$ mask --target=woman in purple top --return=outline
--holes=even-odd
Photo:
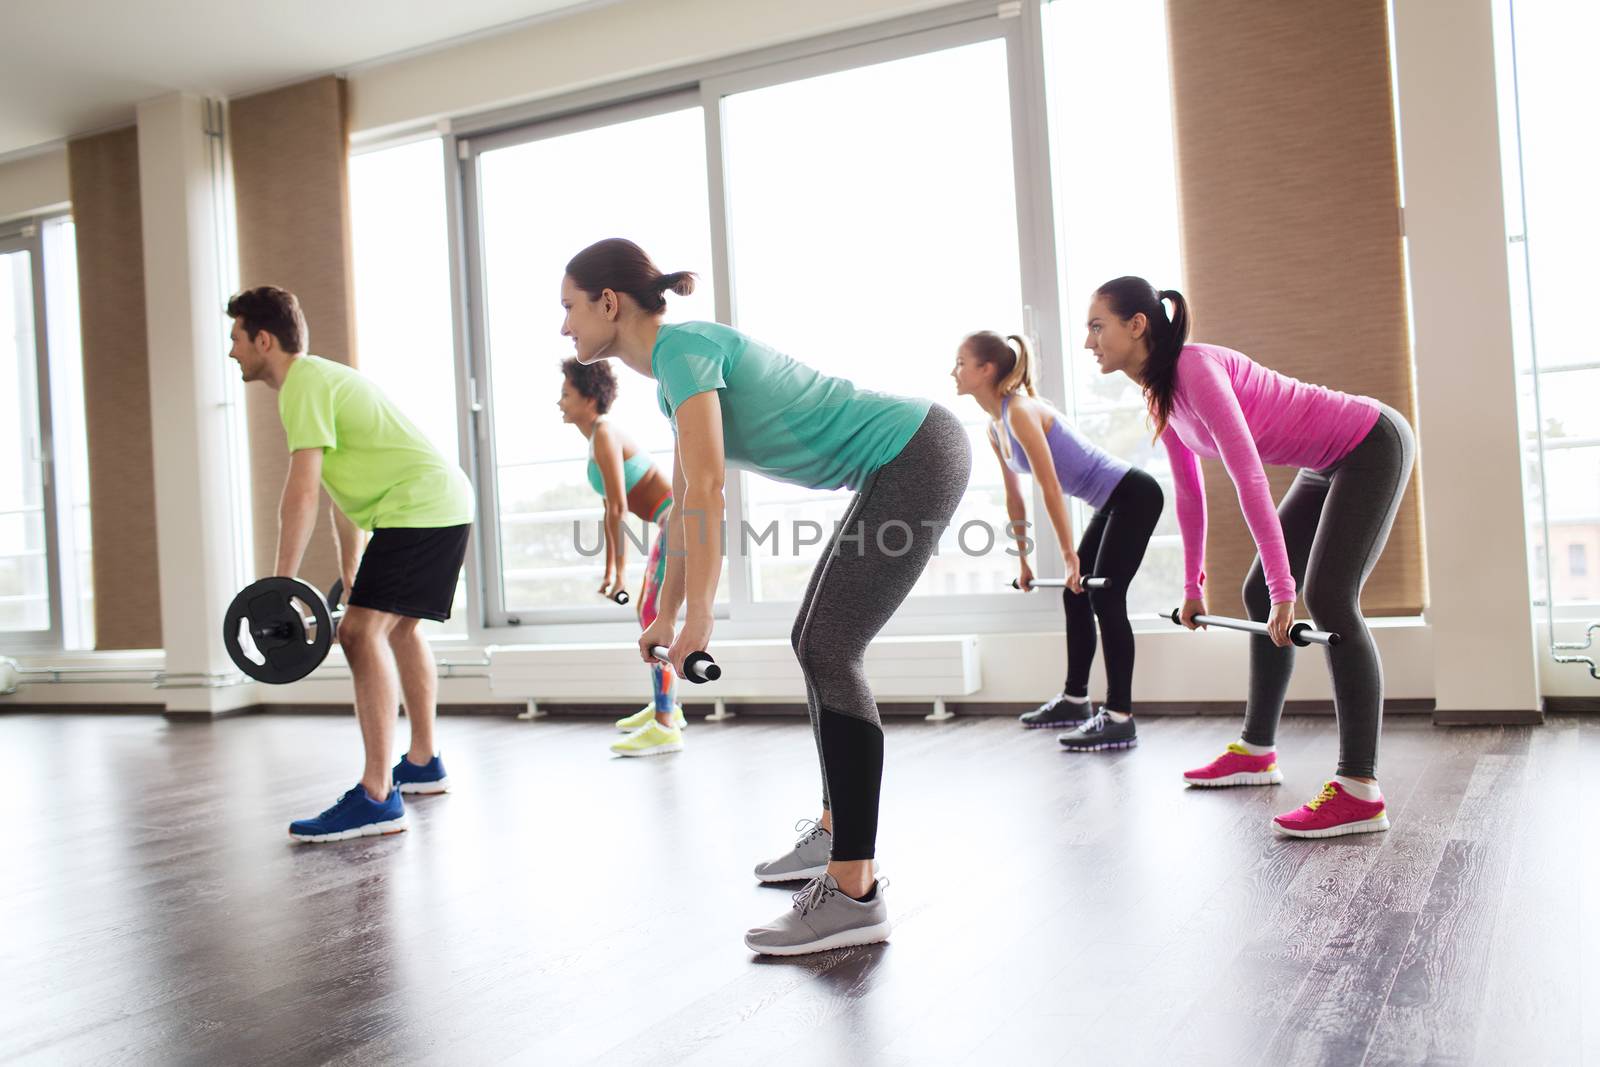
[[[1220,459],[1234,485],[1258,554],[1242,589],[1248,616],[1268,624],[1270,636],[1251,637],[1249,691],[1242,737],[1213,762],[1183,775],[1192,786],[1224,786],[1280,783],[1274,740],[1295,657],[1288,638],[1298,589],[1316,626],[1342,634],[1340,645],[1326,649],[1341,743],[1337,773],[1306,806],[1273,819],[1276,830],[1291,836],[1320,837],[1386,830],[1389,823],[1374,772],[1382,706],[1382,665],[1359,605],[1359,594],[1385,544],[1414,465],[1415,445],[1411,427],[1399,412],[1371,398],[1346,394],[1286,377],[1229,348],[1186,343],[1190,321],[1184,297],[1174,290],[1156,291],[1142,278],[1122,277],[1102,285],[1091,304],[1086,343],[1105,373],[1120,370],[1142,385],[1155,426],[1171,461],[1185,561],[1185,599],[1180,618],[1193,630],[1195,615],[1206,613],[1204,559],[1207,515],[1199,458]],[[1264,468],[1267,464],[1299,468],[1294,481],[1275,510]]]
[[[1125,603],[1128,586],[1139,567],[1165,502],[1156,480],[1082,439],[1059,413],[1034,394],[1030,348],[1021,336],[1002,337],[986,331],[970,335],[960,346],[953,375],[958,395],[971,395],[990,416],[989,441],[1001,467],[1011,527],[1019,542],[1020,589],[1031,589],[1033,578],[1025,550],[1026,505],[1018,475],[1034,474],[1063,557],[1067,584],[1063,597],[1066,619],[1067,671],[1063,691],[1020,719],[1029,728],[1074,725],[1058,741],[1072,751],[1130,748],[1136,744],[1132,697],[1134,641]],[[1091,714],[1087,696],[1090,668],[1096,652],[1096,618],[1105,652],[1107,696],[1099,712]],[[1080,498],[1096,509],[1075,549],[1066,497]],[[1107,579],[1104,586],[1086,592],[1080,581],[1086,575]]]

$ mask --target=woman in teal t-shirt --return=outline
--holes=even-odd
[[[823,778],[823,812],[788,853],[755,869],[761,881],[811,880],[791,911],[747,934],[746,945],[760,954],[791,955],[882,941],[890,929],[881,885],[874,875],[874,855],[883,760],[883,732],[864,670],[865,650],[919,580],[966,489],[972,466],[968,436],[953,413],[928,401],[868,391],[817,371],[729,327],[704,321],[664,325],[665,293],[689,294],[695,281],[691,273],[662,274],[637,244],[612,238],[584,249],[569,262],[562,284],[563,334],[573,338],[579,363],[614,358],[658,382],[658,400],[676,435],[669,560],[655,622],[639,638],[643,658],[652,645],[668,645],[673,666],[710,644],[723,541],[723,487],[729,465],[816,489],[850,488],[856,494],[816,565],[790,636],[804,677]],[[685,625],[677,630],[677,611],[687,603]]]
[[[563,386],[557,403],[564,421],[575,426],[590,441],[586,475],[591,487],[604,498],[603,540],[606,558],[605,573],[599,591],[613,600],[626,584],[624,517],[627,512],[658,528],[651,538],[643,582],[635,604],[642,629],[655,620],[658,594],[665,572],[664,525],[672,501],[669,481],[645,451],[606,418],[617,391],[617,381],[606,363],[586,366],[571,358],[562,363]],[[650,756],[682,751],[685,716],[677,703],[674,671],[668,664],[652,663],[652,703],[615,724],[629,735],[610,747],[620,756]]]

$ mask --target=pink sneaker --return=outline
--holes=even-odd
[[[1184,772],[1183,777],[1187,784],[1203,787],[1219,787],[1245,785],[1280,784],[1283,780],[1282,772],[1277,768],[1275,751],[1259,755],[1253,754],[1238,743],[1230,743],[1223,754],[1204,767]]]
[[[1273,821],[1274,829],[1284,835],[1305,838],[1321,838],[1348,834],[1386,831],[1389,827],[1383,800],[1371,802],[1351,796],[1338,782],[1328,781],[1318,796],[1296,811],[1276,816]]]

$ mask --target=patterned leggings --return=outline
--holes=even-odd
[[[665,577],[667,559],[666,552],[667,530],[665,521],[672,505],[669,497],[658,509],[656,513],[660,524],[652,541],[645,569],[642,587],[637,600],[641,630],[649,627],[656,619],[658,594]],[[658,713],[671,713],[677,705],[675,673],[670,665],[657,663],[651,666],[654,710]]]

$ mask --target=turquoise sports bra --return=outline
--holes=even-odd
[[[641,449],[631,457],[624,460],[623,468],[624,476],[624,493],[630,493],[638,483],[653,466],[653,462],[647,453]],[[594,457],[593,442],[591,437],[587,470],[588,481],[595,492],[603,496],[605,492],[603,477]]]

